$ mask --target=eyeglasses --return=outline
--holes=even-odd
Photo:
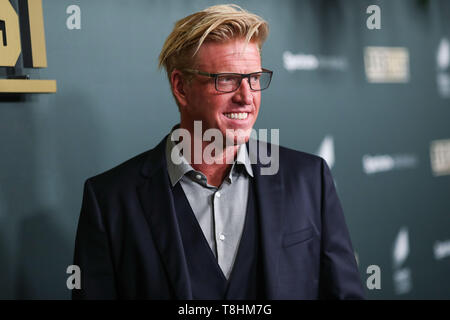
[[[267,69],[262,68],[263,71],[250,73],[246,74],[234,73],[209,73],[197,70],[189,69],[183,69],[183,71],[213,78],[215,79],[215,88],[218,92],[229,93],[238,90],[241,84],[243,78],[247,78],[248,82],[252,91],[259,91],[264,90],[268,88],[270,84],[273,72]]]

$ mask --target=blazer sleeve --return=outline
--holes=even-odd
[[[82,206],[76,236],[74,256],[74,264],[80,266],[81,276],[81,289],[72,289],[72,299],[116,299],[117,297],[113,265],[110,253],[111,252],[107,234],[105,230],[103,218],[93,189],[88,179],[84,186]]]
[[[322,158],[322,192],[321,215],[322,222],[321,263],[319,289],[319,299],[364,299],[365,295],[350,238],[341,205],[335,189],[334,182],[329,168]]]

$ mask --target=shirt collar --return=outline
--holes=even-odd
[[[253,173],[250,160],[249,157],[246,144],[244,143],[245,144],[241,144],[238,150],[238,151],[235,163],[233,163],[233,168],[235,164],[236,163],[243,164],[248,175],[252,177],[253,177]],[[232,169],[231,172],[233,171]]]
[[[181,163],[176,165],[172,160],[171,156],[172,150],[176,145],[174,141],[171,140],[171,136],[174,129],[179,126],[175,126],[171,131],[167,137],[166,142],[166,159],[168,172],[172,187],[185,175],[189,172],[193,171],[196,172],[183,156],[180,157]],[[234,176],[232,175],[240,174],[237,172],[237,168],[236,164],[243,165],[246,171],[249,176],[254,177],[248,153],[247,149],[246,144],[241,144],[238,150],[236,159],[233,165],[227,178],[231,184]]]
[[[188,172],[195,170],[191,166],[183,156],[180,157],[181,163],[176,165],[172,160],[171,156],[173,147],[176,147],[175,143],[171,139],[172,130],[167,137],[166,142],[166,159],[168,172],[172,187]]]

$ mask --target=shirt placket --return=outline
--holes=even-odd
[[[226,226],[225,225],[223,208],[224,194],[223,188],[219,188],[214,192],[213,197],[213,205],[215,228],[215,235],[216,241],[217,257],[218,263],[222,270],[225,275],[227,275],[229,267],[228,265],[229,261],[227,254],[227,247],[228,243]]]

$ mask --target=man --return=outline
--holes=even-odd
[[[104,173],[86,181],[75,247],[75,264],[81,267],[81,290],[73,290],[73,298],[92,299],[325,299],[358,299],[364,296],[347,228],[329,169],[322,158],[281,147],[258,142],[258,149],[268,148],[278,161],[275,172],[263,173],[268,163],[262,163],[251,146],[250,134],[258,115],[262,91],[269,86],[272,72],[261,67],[260,49],[268,33],[268,24],[259,17],[233,5],[220,5],[208,8],[178,21],[165,43],[160,56],[160,65],[165,67],[180,114],[180,123],[154,148]],[[208,152],[213,139],[204,139],[208,131],[214,135],[214,152]]]

